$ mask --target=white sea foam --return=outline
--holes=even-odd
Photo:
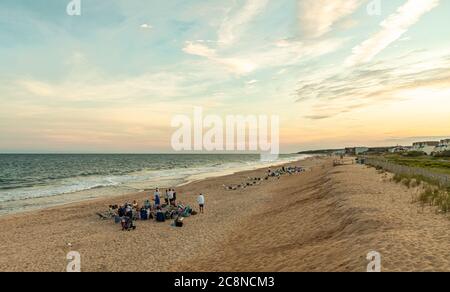
[[[145,170],[124,175],[94,176],[73,177],[55,181],[47,185],[24,188],[0,190],[0,214],[12,213],[27,210],[37,209],[85,200],[95,198],[108,196],[112,197],[129,193],[152,189],[156,187],[163,188],[176,187],[194,181],[231,174],[242,171],[251,170],[272,165],[281,164],[304,159],[310,156],[305,155],[296,155],[287,157],[281,158],[276,162],[244,161],[240,162],[225,162],[207,166],[201,166],[186,168],[177,168],[161,170]]]

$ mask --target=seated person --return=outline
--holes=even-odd
[[[147,209],[151,209],[151,204],[149,200],[146,200],[144,203],[144,208]]]
[[[125,208],[122,206],[121,205],[118,209],[118,216],[121,217],[125,216]]]

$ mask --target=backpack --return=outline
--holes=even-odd
[[[156,221],[159,222],[165,222],[165,217],[163,212],[157,212],[156,215]]]
[[[140,219],[143,220],[148,220],[148,213],[146,209],[142,209],[140,212]]]
[[[175,226],[178,227],[183,227],[183,220],[184,218],[179,216],[179,217],[176,218],[174,222]]]

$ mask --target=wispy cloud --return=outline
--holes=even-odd
[[[245,75],[257,70],[268,68],[297,64],[302,61],[311,60],[314,58],[322,56],[335,51],[346,42],[342,39],[325,39],[327,40],[310,41],[280,40],[274,43],[267,43],[258,48],[252,48],[252,50],[242,51],[234,55],[220,55],[216,49],[213,49],[201,43],[187,42],[183,50],[186,53],[197,56],[201,56],[218,65],[222,66],[232,73],[239,75]]]
[[[140,76],[119,80],[103,79],[99,77],[95,80],[87,81],[83,79],[74,80],[72,79],[58,83],[50,83],[34,79],[22,79],[15,82],[16,88],[34,96],[59,99],[69,101],[87,101],[118,100],[126,100],[144,98],[161,99],[183,95],[182,85],[185,80],[182,76],[171,73],[163,73],[145,74]]]
[[[255,69],[255,65],[249,61],[243,59],[232,57],[222,57],[217,54],[216,50],[210,48],[202,44],[191,42],[187,42],[183,50],[184,52],[189,54],[198,56],[203,57],[219,65],[224,66],[228,70],[236,74],[246,74],[251,72]]]
[[[407,32],[409,28],[419,21],[422,16],[439,5],[440,0],[408,0],[405,4],[398,9],[397,12],[390,16],[380,24],[382,28],[380,31],[356,47],[352,51],[352,55],[346,60],[345,64],[351,66],[371,61],[373,58],[395,41],[401,38],[402,35]]]
[[[142,23],[140,27],[143,29],[148,29],[149,30],[153,28],[150,24],[144,23],[143,25]]]
[[[246,25],[250,22],[257,16],[262,13],[268,4],[268,0],[247,0],[244,6],[239,8],[238,12],[230,12],[227,16],[222,23],[218,33],[218,39],[220,44],[226,45],[230,45],[234,43],[241,35],[246,28]]]
[[[317,75],[308,80],[299,81],[300,87],[297,91],[298,97],[297,102],[310,105],[310,110],[305,118],[316,119],[325,119],[383,102],[407,98],[411,96],[411,91],[416,92],[421,88],[450,88],[450,62],[449,55],[443,55],[431,57],[429,52],[413,52],[401,58],[379,62],[360,67],[356,70],[330,70],[321,77]]]
[[[331,31],[334,24],[355,12],[362,3],[366,1],[362,0],[335,0],[331,1],[327,0],[298,0],[298,8],[299,10],[298,15],[302,31],[304,32],[307,37],[314,38],[320,37]]]

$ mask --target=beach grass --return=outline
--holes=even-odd
[[[443,187],[439,182],[426,177],[416,175],[410,176],[412,175],[395,174],[392,179],[395,183],[401,183],[409,188],[413,188],[423,186],[423,189],[419,195],[418,200],[423,204],[429,204],[430,206],[434,206],[438,208],[440,212],[445,213],[450,212],[450,187]]]

